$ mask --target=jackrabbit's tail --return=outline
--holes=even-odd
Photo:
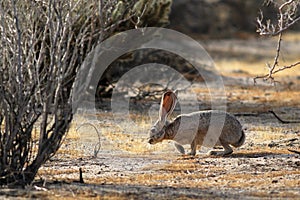
[[[246,137],[244,132],[242,129],[241,134],[241,136],[239,140],[234,144],[231,144],[235,147],[239,147],[243,145],[245,141]]]

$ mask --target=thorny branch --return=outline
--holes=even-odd
[[[264,19],[262,11],[257,19],[258,28],[257,31],[260,35],[265,36],[278,36],[277,46],[276,48],[276,52],[272,66],[268,62],[267,66],[269,71],[268,74],[257,76],[253,79],[255,84],[257,79],[262,79],[265,81],[270,80],[274,83],[274,74],[300,65],[300,61],[292,64],[283,66],[279,66],[279,62],[281,47],[283,32],[289,29],[293,25],[299,21],[300,21],[300,16],[297,16],[300,5],[300,0],[290,0],[285,2],[278,6],[278,11],[279,17],[276,24],[272,23],[270,19],[266,20],[267,21],[263,23]],[[273,3],[276,7],[276,3],[272,0],[266,3]]]

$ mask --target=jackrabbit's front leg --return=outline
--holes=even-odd
[[[196,155],[197,143],[196,138],[192,141],[191,146],[191,152],[188,154],[194,156]]]

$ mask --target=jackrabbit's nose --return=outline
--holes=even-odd
[[[157,132],[156,131],[156,129],[155,128],[151,128],[150,132],[153,133]]]
[[[148,143],[151,144],[155,141],[153,139],[149,139]]]

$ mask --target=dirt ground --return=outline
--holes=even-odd
[[[133,126],[128,124],[126,120],[116,122],[110,112],[98,112],[97,117],[85,116],[77,116],[63,145],[57,154],[39,170],[35,183],[24,190],[1,189],[0,198],[17,199],[35,198],[42,199],[151,199],[250,199],[300,199],[300,155],[291,151],[300,151],[300,123],[282,123],[268,110],[273,110],[280,118],[291,122],[300,120],[300,73],[298,68],[284,72],[275,78],[279,82],[274,86],[263,83],[254,86],[252,79],[257,75],[265,73],[264,63],[273,59],[273,40],[266,41],[264,46],[260,40],[252,39],[248,41],[211,41],[204,44],[215,60],[218,70],[226,77],[231,77],[225,83],[228,111],[236,115],[244,127],[246,134],[246,143],[241,147],[234,150],[233,154],[225,157],[208,156],[205,149],[200,149],[195,157],[179,154],[174,148],[171,142],[165,142],[151,146],[147,143],[148,131],[151,125],[149,117],[137,114],[132,114]],[[289,62],[295,60],[299,54],[300,40],[289,37],[285,50]],[[208,92],[202,88],[201,83],[197,83],[183,93],[198,92],[203,100],[210,98]],[[83,183],[79,182],[79,168],[83,171]],[[299,45],[295,51],[295,43]]]

